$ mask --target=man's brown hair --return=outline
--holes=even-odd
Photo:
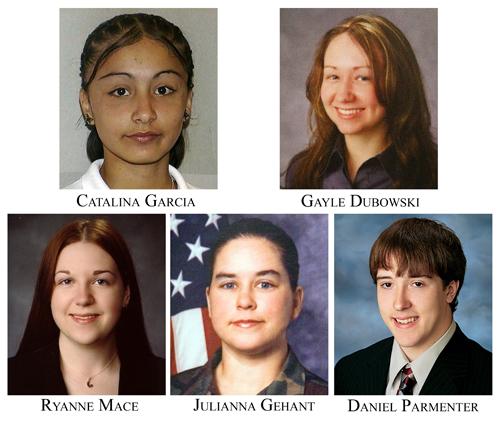
[[[407,273],[410,277],[426,275],[430,276],[437,275],[443,280],[444,288],[452,281],[457,281],[459,285],[455,298],[450,305],[452,312],[456,311],[458,295],[463,284],[466,266],[466,260],[460,240],[450,228],[440,222],[424,218],[407,218],[396,221],[383,231],[372,246],[369,263],[372,279],[376,283],[377,273],[380,268],[389,270],[394,259],[397,266],[397,277]]]

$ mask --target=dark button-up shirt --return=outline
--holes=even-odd
[[[305,394],[316,395],[324,395],[328,394],[327,383],[323,380],[305,369],[300,363],[290,348],[281,372],[274,381],[257,394],[260,395],[301,395]],[[174,376],[171,381],[171,395],[220,395],[215,380],[214,373],[216,368],[221,361],[222,355],[220,348],[209,361],[203,366],[188,370]]]
[[[343,146],[336,148],[332,153],[329,165],[324,177],[322,188],[327,189],[390,189],[394,188],[394,181],[400,169],[399,161],[392,145],[382,152],[364,162],[359,169],[353,182],[350,181],[348,177],[347,165]]]

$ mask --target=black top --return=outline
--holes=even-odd
[[[492,354],[474,341],[466,337],[457,325],[456,331],[435,362],[421,390],[419,395],[492,395]],[[345,357],[340,360],[335,367],[335,395],[385,395],[393,342],[394,338],[390,337]]]
[[[364,162],[359,169],[353,182],[349,181],[345,153],[345,147],[343,142],[334,148],[330,156],[327,168],[323,177],[321,189],[394,189],[395,181],[399,179],[401,175],[401,165],[393,145],[389,145],[385,150]],[[291,180],[296,172],[297,162],[288,167],[286,174],[285,188],[291,188]]]
[[[64,395],[68,394],[60,368],[60,356],[57,341],[33,352],[9,358],[8,363],[8,394],[13,395]],[[120,356],[119,395],[165,395],[165,360],[152,355],[125,357]]]
[[[347,175],[347,164],[345,158],[344,146],[334,149],[331,156],[328,167],[323,180],[322,189],[394,189],[394,182],[397,178],[400,171],[400,166],[398,158],[392,145],[391,145],[382,152],[364,162],[359,169],[353,182],[350,181]]]

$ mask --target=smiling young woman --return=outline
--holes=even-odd
[[[290,323],[298,317],[302,309],[304,292],[302,287],[298,285],[299,266],[297,249],[294,242],[284,230],[270,222],[255,218],[246,218],[238,221],[223,229],[211,251],[210,269],[211,277],[206,292],[209,314],[212,325],[221,342],[221,347],[205,365],[179,373],[171,379],[171,393],[189,395],[234,394],[245,395],[318,395],[327,394],[328,389],[326,382],[303,367],[288,344],[286,331]]]
[[[63,226],[52,238],[45,249],[40,266],[31,309],[26,327],[17,354],[9,360],[9,394],[165,394],[165,360],[153,355],[146,333],[139,290],[132,257],[122,236],[104,219],[78,220]]]
[[[325,34],[319,44],[306,85],[306,96],[310,103],[309,124],[312,134],[309,146],[292,158],[286,171],[286,188],[324,188],[329,189],[374,188],[437,189],[437,149],[430,131],[431,120],[428,108],[419,67],[413,49],[401,30],[383,16],[361,15],[346,19]]]
[[[138,13],[117,16],[99,25],[88,37],[81,56],[80,74],[81,78],[80,103],[83,119],[90,132],[87,142],[87,154],[92,163],[89,170],[78,180],[67,187],[73,189],[146,188],[161,189],[192,189],[177,169],[183,160],[185,151],[184,130],[189,124],[191,115],[194,66],[190,46],[178,27],[159,16]]]

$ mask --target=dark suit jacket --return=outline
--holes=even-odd
[[[457,325],[456,331],[446,346],[438,357],[421,390],[419,395],[492,395],[492,354],[477,343],[467,338]],[[345,357],[338,362],[335,368],[335,395],[385,395],[393,341],[393,337],[390,337]]]
[[[68,395],[60,368],[60,358],[58,344],[54,343],[25,355],[9,358],[8,373],[8,395]],[[165,360],[152,355],[129,358],[120,356],[121,365],[120,369],[119,390],[119,395],[165,395]]]

